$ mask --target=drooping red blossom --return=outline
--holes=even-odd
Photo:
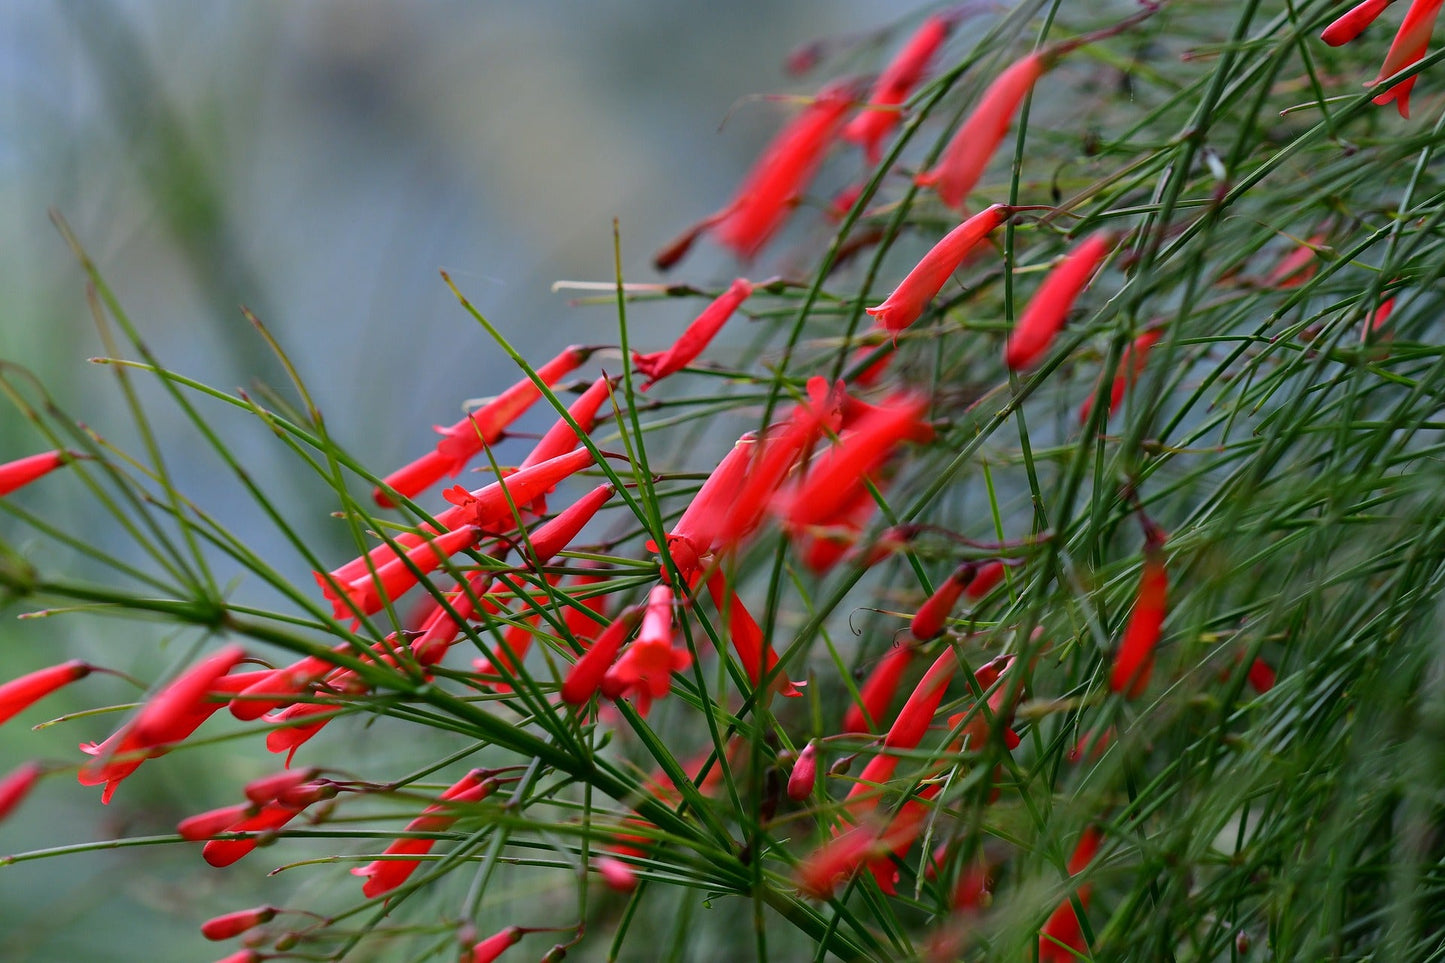
[[[1041,51],[1026,55],[1004,70],[981,96],[978,105],[956,132],[933,168],[918,175],[915,182],[920,186],[933,186],[946,205],[954,209],[962,206],[1007,132],[1024,98],[1051,65],[1049,56]]]
[[[493,963],[508,949],[520,941],[524,934],[522,928],[511,926],[474,945],[466,959],[465,963]]]
[[[216,963],[262,963],[264,957],[258,952],[250,948],[240,950],[214,962]]]
[[[1005,565],[999,561],[993,561],[979,567],[973,579],[967,587],[965,593],[969,598],[977,600],[988,595],[991,590],[1004,580],[1005,572]]]
[[[236,839],[210,839],[202,848],[203,859],[211,866],[220,868],[232,865],[255,849],[260,843],[260,834],[281,829],[301,812],[274,802],[264,806],[253,815],[245,817],[224,829],[225,833],[249,832],[259,834],[255,837]]]
[[[0,686],[0,725],[60,688],[89,674],[92,668],[88,663],[78,660],[70,661],[26,674]]]
[[[851,877],[862,865],[882,851],[875,826],[859,825],[851,828],[825,843],[803,860],[794,872],[794,881],[802,893],[815,899],[829,899],[840,884]]]
[[[421,634],[412,642],[412,652],[419,665],[425,667],[437,664],[460,635],[461,623],[474,617],[479,610],[496,614],[501,610],[487,599],[486,592],[493,578],[491,572],[479,571],[467,576],[463,586],[446,596],[455,616],[440,605],[424,625]]]
[[[1083,938],[1081,925],[1072,900],[1066,897],[1060,903],[1040,930],[1038,946],[1039,963],[1073,963],[1087,956],[1087,947]],[[1092,860],[1101,839],[1101,833],[1093,826],[1085,829],[1070,859],[1068,870],[1071,877],[1083,872]],[[1087,909],[1090,897],[1090,884],[1078,886],[1078,902]]]
[[[487,677],[482,684],[497,692],[509,692],[513,689],[507,680],[515,677],[530,648],[541,623],[541,615],[536,612],[520,623],[508,626],[499,645],[489,657],[479,657],[472,662],[479,676]],[[555,585],[555,577],[548,577]]]
[[[928,641],[941,635],[944,631],[948,617],[975,575],[977,567],[972,563],[964,563],[952,572],[948,577],[918,609],[910,622],[910,634],[919,641]]]
[[[1392,312],[1395,298],[1392,296],[1380,302],[1367,319],[1361,330],[1361,342],[1367,342],[1373,337],[1379,337],[1378,333],[1385,327]]]
[[[1332,46],[1340,46],[1356,39],[1394,0],[1364,0],[1332,22],[1321,32],[1321,40]]]
[[[841,385],[830,385],[822,377],[813,377],[807,384],[809,400],[793,409],[786,424],[780,429],[775,426],[768,431],[749,456],[749,464],[740,469],[739,482],[731,486],[731,493],[723,500],[721,531],[716,536],[723,545],[730,547],[739,543],[758,526],[771,503],[777,496],[787,474],[797,462],[820,438],[824,429],[835,431],[841,428],[845,394]]]
[[[740,186],[733,200],[712,229],[719,243],[731,249],[744,261],[750,261],[766,244],[781,226],[820,166],[853,102],[854,94],[851,83],[836,83],[828,86],[795,118],[783,128],[765,150]]]
[[[311,767],[292,770],[284,770],[251,781],[243,787],[243,793],[253,804],[260,806],[276,800],[280,795],[298,787],[314,778],[317,774],[317,770]]]
[[[434,833],[447,831],[463,813],[456,806],[482,801],[495,790],[497,783],[486,770],[472,770],[444,792],[437,803],[428,805],[419,816],[408,823],[406,832],[419,833],[428,832]],[[362,867],[352,869],[351,874],[364,878],[363,893],[367,898],[375,898],[391,891],[403,884],[420,865],[421,859],[378,859]],[[384,851],[387,856],[423,856],[429,854],[436,840],[418,837],[404,837],[396,840]]]
[[[895,695],[903,675],[914,660],[919,650],[916,646],[909,644],[891,646],[866,679],[860,691],[860,701],[848,707],[843,720],[843,731],[851,733],[866,733],[882,725],[885,721],[887,710]]]
[[[747,279],[738,278],[695,319],[669,349],[648,354],[633,352],[632,361],[636,371],[649,379],[640,389],[646,391],[659,381],[685,367],[701,354],[742,302],[752,294],[753,286]]]
[[[793,541],[798,546],[803,563],[810,571],[820,574],[828,571],[842,560],[862,535],[864,529],[879,508],[872,491],[867,486],[860,486],[855,492],[851,501],[827,528],[816,529]],[[882,479],[870,476],[869,481],[880,490],[887,486]]]
[[[1427,52],[1433,30],[1442,8],[1442,0],[1412,0],[1378,75],[1365,86],[1372,86],[1421,60]],[[1395,102],[1401,117],[1409,118],[1409,97],[1417,78],[1417,74],[1392,86],[1372,100],[1377,106]]]
[[[1096,232],[1080,243],[1049,274],[1017,321],[1007,341],[1004,358],[1006,366],[1016,371],[1029,367],[1041,358],[1065,323],[1069,311],[1100,263],[1114,245],[1114,237],[1107,232]]]
[[[134,748],[150,748],[182,740],[195,730],[190,721],[199,712],[204,712],[207,717],[218,708],[220,704],[209,701],[209,696],[218,681],[246,657],[245,651],[239,644],[231,644],[221,648],[184,672],[144,703],[130,728]]]
[[[1146,539],[1143,567],[1135,608],[1131,615],[1111,669],[1110,680],[1111,690],[1130,699],[1137,698],[1147,685],[1152,670],[1155,648],[1160,636],[1165,615],[1168,581],[1163,550],[1163,534],[1150,526]]]
[[[915,749],[921,741],[929,726],[958,667],[957,658],[951,649],[945,649],[932,664],[904,705],[884,738],[882,751],[867,764],[845,799],[844,806],[848,813],[855,818],[876,804],[877,787],[891,778],[898,764],[898,757],[892,753]]]
[[[324,595],[333,605],[333,617],[337,619],[352,618],[357,611],[366,616],[380,611],[388,600],[395,600],[416,584],[421,576],[432,571],[453,555],[476,544],[483,537],[482,529],[472,525],[464,525],[408,550],[404,556],[395,558],[378,568],[374,576],[370,573],[342,585],[339,593],[333,588],[331,580],[317,572],[312,573]]]
[[[975,709],[960,733],[958,748],[976,752],[987,743],[996,726],[1002,728],[1002,740],[1005,748],[1012,752],[1020,743],[1020,738],[1009,724],[1014,710],[1010,698],[1016,699],[1017,693],[1010,692],[1010,684],[998,681],[1013,663],[1012,657],[1001,657],[976,671],[975,680],[981,691],[993,688],[984,705]],[[970,713],[963,712],[949,718],[949,728],[958,728]]]
[[[82,785],[106,784],[100,800],[107,805],[120,783],[146,760],[164,754],[169,745],[146,746],[136,737],[134,721],[118,730],[100,744],[88,743],[80,745],[81,751],[94,758],[78,769],[77,778]],[[177,720],[169,743],[179,742],[187,737],[238,693],[271,674],[269,669],[223,676],[214,681],[208,693]]]
[[[790,773],[787,785],[787,796],[794,801],[803,801],[811,795],[816,787],[818,771],[817,764],[818,749],[816,740],[810,740],[798,756]]]
[[[918,437],[928,426],[920,419],[928,404],[920,397],[898,395],[859,419],[856,426],[841,435],[837,444],[813,460],[805,476],[790,489],[780,493],[773,507],[788,529],[794,531],[829,523],[847,506],[866,476],[879,467],[903,440]]]
[[[640,631],[604,675],[601,687],[604,694],[613,699],[629,698],[633,700],[640,715],[647,715],[652,702],[665,697],[671,691],[671,673],[687,668],[692,662],[691,652],[674,648],[672,626],[673,589],[666,585],[659,585],[650,592]]]
[[[278,912],[275,907],[263,906],[249,909],[236,911],[218,916],[204,922],[201,926],[201,933],[207,940],[220,941],[235,937],[257,926],[262,925],[274,919]]]
[[[259,806],[248,802],[233,805],[207,811],[183,819],[177,826],[177,833],[186,841],[200,841],[208,839],[226,831],[226,829],[259,812]]]
[[[931,785],[925,787],[902,804],[892,816],[885,831],[880,837],[880,847],[882,851],[868,862],[868,869],[886,895],[895,895],[899,874],[894,861],[901,861],[923,830],[933,810],[931,802],[941,791],[941,785]]]
[[[286,763],[288,767],[298,748],[315,735],[339,713],[338,706],[324,703],[298,702],[266,717],[268,723],[284,725],[269,732],[266,737],[266,748],[273,753],[287,753]]]
[[[492,534],[503,534],[515,527],[516,519],[513,506],[519,508],[544,495],[564,479],[594,463],[592,452],[585,448],[581,448],[517,471],[503,479],[469,493],[458,485],[442,493],[460,511],[456,521],[470,523]]]
[[[518,467],[519,471],[571,452],[579,444],[580,436],[567,419],[559,418]],[[598,411],[610,396],[613,381],[604,375],[595,380],[567,409],[569,416],[585,434],[595,426]]]
[[[434,429],[443,436],[434,450],[383,479],[384,485],[409,498],[415,496],[445,476],[458,474],[471,458],[499,440],[506,428],[524,413],[542,394],[530,378],[524,377],[501,394],[462,420],[446,428],[438,426]],[[535,370],[537,377],[549,387],[582,364],[591,353],[591,349],[573,345]],[[374,500],[384,509],[395,505],[383,486],[373,491]]]
[[[868,164],[877,165],[881,154],[881,141],[898,125],[902,114],[894,108],[901,106],[921,80],[935,54],[947,38],[953,26],[953,19],[940,15],[932,15],[923,22],[879,77],[868,97],[868,101],[843,129],[842,138],[863,147]]]
[[[920,261],[881,305],[866,309],[879,326],[895,334],[909,327],[920,317],[948,280],[964,261],[991,232],[1005,222],[1010,214],[1010,207],[996,203],[966,220],[943,237]]]
[[[53,471],[77,457],[74,453],[61,450],[56,450],[28,456],[0,465],[0,498],[7,495]]]
[[[24,800],[33,789],[45,770],[40,764],[32,761],[23,764],[10,772],[0,779],[0,822],[4,821]]]
[[[766,641],[761,628],[736,593],[727,584],[721,573],[715,572],[707,581],[709,593],[720,611],[726,609],[726,626],[737,654],[750,682],[755,686],[760,684],[764,673],[772,672],[778,661],[778,656],[771,643]],[[783,674],[777,674],[771,684],[774,690],[785,697],[795,697],[803,695],[797,684],[791,681]]]
[[[1124,351],[1112,380],[1110,391],[1109,416],[1113,416],[1121,405],[1126,391],[1134,384],[1142,373],[1149,352],[1162,336],[1162,329],[1153,329],[1140,334]],[[1079,413],[1079,424],[1087,423],[1095,399],[1091,397],[1082,403]]]
[[[607,671],[611,666],[631,630],[641,619],[642,609],[634,607],[623,611],[605,628],[590,647],[569,670],[560,691],[562,700],[571,705],[584,705],[598,692]]]
[[[1075,763],[1085,759],[1089,761],[1097,761],[1117,736],[1116,727],[1110,726],[1102,731],[1090,730],[1083,733],[1067,753],[1066,757],[1069,762]]]
[[[750,433],[743,436],[723,458],[705,481],[667,536],[668,552],[685,580],[698,570],[700,559],[712,551],[720,540],[730,509],[748,474],[756,442],[754,436]],[[655,542],[649,541],[646,546],[652,551],[658,551]]]
[[[615,488],[610,484],[602,484],[531,533],[530,538],[534,564],[538,566],[545,565],[570,544],[607,501],[615,494]]]

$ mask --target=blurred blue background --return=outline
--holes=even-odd
[[[84,360],[105,352],[85,304],[82,274],[46,215],[53,206],[68,220],[152,347],[174,369],[224,388],[283,379],[237,308],[249,304],[287,347],[339,440],[380,471],[423,452],[432,423],[456,420],[462,401],[514,381],[517,369],[462,311],[436,275],[444,266],[474,303],[535,362],[571,343],[616,342],[613,310],[569,307],[553,280],[612,276],[611,218],[620,218],[628,279],[655,280],[650,254],[690,223],[721,206],[788,110],[768,103],[744,104],[719,126],[742,95],[810,92],[827,77],[786,78],[782,61],[798,43],[895,21],[907,8],[859,2],[684,4],[654,0],[589,3],[131,2],[78,0],[0,4],[0,358],[36,372],[67,411],[127,445],[135,440],[110,371]],[[261,883],[276,855],[218,874],[189,849],[163,845],[49,859],[0,868],[0,961],[184,961],[222,956],[194,928],[206,916],[283,897]],[[0,832],[0,853],[169,831],[178,816],[234,800],[239,782],[275,767],[251,741],[149,763],[105,809],[66,772],[49,779]],[[0,613],[0,679],[76,655],[155,679],[199,637],[85,615],[18,622],[16,605]],[[33,733],[28,727],[53,716],[135,697],[118,679],[88,679],[0,729],[0,773],[32,757],[76,760],[75,742],[104,737],[119,716],[80,720]],[[323,486],[301,476],[282,448],[245,418],[214,411],[252,475],[276,489],[325,558],[346,545]],[[217,476],[218,466],[152,385],[142,388],[181,489],[210,496],[206,506],[266,544],[256,510]],[[114,529],[68,478],[24,492],[24,507],[105,540]],[[659,348],[683,328],[697,305],[687,302],[640,306],[633,316],[635,342]],[[723,284],[740,270],[730,257],[704,241],[676,275],[697,284]],[[8,407],[0,419],[0,461],[45,448],[43,439]],[[33,539],[10,517],[0,522],[42,564],[85,571],[85,563]],[[301,579],[306,569],[286,553],[275,565]]]

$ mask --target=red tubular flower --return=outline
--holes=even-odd
[[[974,111],[955,133],[934,168],[917,176],[916,183],[922,186],[934,186],[946,206],[960,208],[975,185],[1007,132],[1023,99],[1051,64],[1043,52],[1035,52],[1027,55],[1008,67],[985,91]]]
[[[872,802],[878,786],[892,777],[899,759],[887,750],[907,751],[918,747],[959,664],[951,649],[945,649],[930,667],[904,705],[883,741],[883,750],[867,764],[845,799],[844,807],[856,819]]]
[[[539,567],[545,565],[569,544],[612,496],[616,491],[611,484],[604,484],[596,488],[540,527],[530,537],[534,564]]]
[[[73,681],[83,678],[90,673],[92,666],[78,659],[29,673],[0,686],[0,725],[44,697]]]
[[[604,629],[592,645],[569,670],[560,691],[563,701],[572,705],[582,705],[588,702],[597,692],[605,675],[631,630],[640,620],[641,610],[635,607],[623,612]]]
[[[431,666],[439,662],[460,634],[460,620],[464,621],[472,618],[479,609],[495,613],[501,610],[490,603],[485,594],[493,575],[484,571],[479,571],[467,576],[465,589],[460,588],[448,596],[448,601],[456,614],[455,618],[440,606],[422,628],[422,633],[412,644],[413,655],[421,666]]]
[[[288,752],[286,763],[288,767],[298,748],[315,735],[339,712],[336,706],[322,703],[296,703],[265,719],[271,724],[290,723],[267,733],[266,744],[268,751],[275,753]],[[303,721],[312,716],[323,716],[311,722]]]
[[[336,667],[334,662],[322,656],[307,656],[290,665],[264,673],[264,677],[240,692],[229,702],[229,710],[235,718],[245,721],[253,720],[292,703],[315,683]],[[351,647],[345,644],[336,647],[335,652],[349,652]]]
[[[580,440],[577,432],[565,418],[559,418],[520,465],[518,470],[525,469],[568,453],[576,447]],[[597,413],[603,403],[610,397],[611,379],[601,376],[567,408],[568,413],[584,433],[590,432],[595,424]]]
[[[520,941],[525,932],[517,926],[511,926],[476,944],[466,959],[465,963],[491,963],[500,957],[503,952]]]
[[[233,938],[257,926],[262,925],[274,919],[278,912],[275,907],[263,906],[234,912],[212,918],[201,925],[201,933],[207,940],[218,941]]]
[[[743,260],[751,260],[773,236],[817,171],[853,100],[851,84],[833,84],[821,91],[813,102],[774,138],[744,180],[731,204],[722,212],[713,228],[720,243],[731,249]]]
[[[1051,271],[1017,322],[1007,341],[1004,358],[1006,366],[1015,371],[1029,367],[1044,354],[1063,325],[1074,302],[1114,243],[1113,237],[1106,231],[1091,235],[1073,249],[1060,264]]]
[[[1142,373],[1148,353],[1162,335],[1162,330],[1155,329],[1139,335],[1125,350],[1120,360],[1111,384],[1110,395],[1109,416],[1114,415],[1120,406],[1126,390],[1134,384]],[[1086,423],[1092,410],[1093,398],[1088,398],[1081,406],[1079,414],[1080,425]]]
[[[761,683],[763,673],[772,671],[779,660],[776,651],[764,638],[761,628],[738,596],[727,585],[721,574],[715,572],[708,580],[707,584],[710,595],[720,611],[726,606],[726,625],[739,660],[742,664],[749,680],[755,686]],[[787,697],[801,696],[802,692],[783,674],[777,674],[772,684],[774,690]]]
[[[1364,0],[1331,23],[1321,32],[1321,40],[1332,46],[1340,46],[1356,39],[1394,0]]]
[[[208,839],[226,831],[226,829],[259,812],[259,807],[250,803],[242,803],[200,813],[182,820],[177,826],[177,833],[186,841],[200,841]]]
[[[1074,963],[1087,956],[1087,947],[1082,935],[1082,928],[1071,899],[1065,898],[1050,916],[1040,931],[1038,953],[1039,963]],[[1096,828],[1090,826],[1084,832],[1076,846],[1068,867],[1071,876],[1081,873],[1091,861],[1102,837]],[[1081,906],[1087,908],[1090,896],[1090,886],[1086,884],[1078,887],[1078,899]]]
[[[223,647],[183,673],[149,699],[141,708],[131,727],[134,748],[150,748],[178,741],[190,735],[195,727],[188,724],[198,711],[204,711],[206,717],[220,707],[218,703],[210,703],[208,698],[218,680],[245,658],[245,651],[238,643]]]
[[[849,706],[843,719],[843,731],[851,733],[865,733],[871,731],[870,725],[875,728],[881,726],[903,675],[911,664],[918,652],[918,648],[910,644],[892,646],[869,675],[860,692],[860,702]]]
[[[447,428],[435,428],[443,437],[434,450],[382,479],[385,486],[407,497],[415,496],[446,475],[456,476],[472,457],[500,439],[505,429],[525,412],[542,394],[530,378],[523,378],[494,399],[465,418]],[[587,347],[571,346],[536,370],[537,377],[549,387],[583,363],[591,352]],[[373,491],[374,500],[383,508],[395,507],[383,486]]]
[[[443,832],[450,828],[462,814],[455,806],[482,801],[495,790],[497,784],[485,770],[473,770],[443,793],[438,803],[427,806],[420,816],[410,821],[406,828],[407,832]],[[391,891],[405,882],[420,865],[420,860],[400,859],[383,859],[351,870],[351,874],[364,878],[363,893],[367,898],[375,898]],[[399,838],[384,851],[389,856],[415,855],[420,856],[429,854],[436,840],[416,837]]]
[[[902,105],[922,78],[935,54],[947,38],[953,26],[953,20],[947,16],[932,15],[923,22],[879,77],[868,98],[868,102],[843,129],[842,138],[861,146],[870,165],[877,164],[881,153],[881,142],[897,125],[902,117],[899,111],[890,109]]]
[[[255,814],[242,819],[224,829],[225,833],[250,832],[259,834],[280,829],[298,815],[300,810],[289,808],[278,803],[272,803],[263,807]],[[213,839],[205,843],[202,850],[203,859],[210,865],[219,868],[230,866],[255,849],[260,841],[257,837],[238,839]]]
[[[801,892],[816,899],[830,899],[840,883],[849,878],[866,862],[881,851],[875,828],[868,826],[856,826],[824,844],[802,861],[795,871],[794,880]]]
[[[957,568],[918,609],[910,623],[910,632],[918,641],[928,641],[942,634],[947,620],[962,594],[973,579],[977,568],[973,563],[964,563]]]
[[[979,599],[984,597],[1003,580],[1005,573],[1005,567],[1002,562],[994,561],[981,566],[966,589],[966,595],[972,599]]]
[[[1111,690],[1130,699],[1137,698],[1147,685],[1153,664],[1154,650],[1160,636],[1165,615],[1168,580],[1162,548],[1163,535],[1151,528],[1146,539],[1143,568],[1135,609],[1131,615],[1111,670],[1110,680]]]
[[[844,433],[834,447],[814,460],[806,476],[789,491],[775,499],[775,508],[788,529],[795,531],[830,522],[847,505],[862,483],[862,479],[877,468],[905,438],[916,437],[928,426],[919,420],[926,408],[926,400],[917,397],[895,396],[889,404],[876,408],[859,419],[856,427]]]
[[[817,784],[817,744],[815,740],[810,740],[798,756],[791,771],[787,785],[787,796],[794,801],[803,801],[812,794]]]
[[[912,325],[972,251],[1009,217],[1010,210],[1006,205],[996,204],[969,218],[951,231],[930,250],[884,302],[867,310],[879,326],[895,334]]]
[[[1020,738],[1009,725],[1013,712],[1013,706],[1005,703],[1014,693],[1010,693],[1010,686],[1006,683],[995,685],[1013,662],[1012,657],[1001,657],[1002,661],[997,660],[979,669],[974,676],[979,689],[985,691],[993,686],[993,691],[986,700],[986,713],[983,707],[977,709],[961,732],[959,746],[966,744],[968,751],[977,751],[987,743],[995,725],[1002,727],[1003,746],[1010,752],[1020,744]],[[959,713],[949,719],[950,728],[957,728],[969,713]]]
[[[795,547],[799,548],[802,562],[810,571],[820,574],[828,571],[842,560],[857,542],[878,506],[872,492],[866,487],[859,487],[850,502],[830,526],[814,531],[794,540]],[[886,488],[886,482],[876,477],[870,477],[869,481],[880,490]]]
[[[45,770],[38,762],[26,762],[0,779],[0,821],[4,820],[19,806],[32,790]]]
[[[249,782],[243,789],[243,793],[251,803],[260,806],[276,800],[281,794],[296,788],[317,776],[317,770],[311,767],[281,771]]]
[[[733,486],[722,512],[724,517],[718,539],[727,548],[736,545],[757,527],[788,473],[803,453],[811,448],[825,428],[834,432],[840,427],[845,396],[841,383],[831,386],[820,376],[808,381],[809,401],[794,408],[786,425],[780,430],[775,426],[769,430],[750,456],[750,463],[742,471],[737,485]]]
[[[137,769],[146,759],[165,754],[169,744],[181,741],[192,733],[240,691],[269,675],[270,669],[224,676],[215,680],[206,696],[177,718],[166,745],[147,746],[136,737],[134,721],[124,726],[100,744],[88,743],[80,745],[81,750],[94,758],[78,770],[77,779],[84,786],[106,783],[100,800],[107,805],[120,782]]]
[[[1434,27],[1442,8],[1442,0],[1413,0],[1404,18],[1377,77],[1365,85],[1372,86],[1419,61],[1426,54]],[[1394,85],[1373,99],[1378,106],[1394,101],[1401,117],[1409,117],[1409,97],[1418,74]]]
[[[471,525],[464,525],[408,550],[404,558],[397,557],[378,568],[374,576],[370,573],[342,585],[342,592],[337,594],[329,579],[316,572],[312,573],[324,595],[333,605],[333,618],[340,619],[352,618],[355,610],[366,616],[381,610],[387,600],[395,600],[416,584],[420,577],[440,566],[443,561],[460,551],[476,544],[483,536],[482,529]]]
[[[653,701],[663,698],[670,692],[672,672],[687,668],[693,662],[688,650],[674,648],[672,644],[673,590],[668,585],[660,585],[651,590],[638,636],[622,652],[620,656],[603,676],[602,692],[611,699],[632,698],[640,715],[647,715]]]
[[[492,534],[502,534],[514,528],[517,521],[512,506],[522,507],[544,495],[565,478],[593,464],[593,456],[590,450],[581,448],[512,473],[503,479],[469,493],[458,485],[445,491],[443,495],[459,509],[456,522],[468,522]]]
[[[685,580],[698,570],[700,558],[711,552],[720,539],[730,507],[747,477],[755,443],[753,435],[743,436],[723,458],[695,495],[667,537],[668,552]],[[656,544],[650,540],[647,544],[649,550],[658,551]]]
[[[55,470],[75,458],[73,453],[58,450],[39,453],[0,465],[0,497],[7,495]]]
[[[748,280],[740,278],[735,280],[726,291],[712,302],[690,325],[669,349],[648,354],[633,352],[632,359],[635,370],[650,380],[640,390],[646,391],[660,380],[685,367],[701,354],[742,302],[752,294],[753,286]]]

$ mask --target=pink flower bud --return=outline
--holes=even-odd
[[[817,782],[817,741],[809,741],[795,762],[787,784],[787,796],[794,801],[803,801],[813,793]]]

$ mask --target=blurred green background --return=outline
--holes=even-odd
[[[422,452],[432,423],[456,420],[462,401],[511,383],[517,370],[462,311],[436,275],[439,267],[533,360],[545,359],[569,343],[616,342],[611,310],[570,307],[551,281],[611,277],[611,218],[620,217],[628,279],[655,280],[650,254],[688,224],[721,206],[786,112],[776,104],[745,103],[718,129],[742,95],[809,92],[825,78],[788,79],[781,68],[788,50],[816,36],[847,34],[904,16],[908,8],[861,2],[685,4],[655,0],[591,3],[128,2],[76,0],[0,6],[0,358],[33,371],[68,412],[126,447],[136,438],[110,371],[85,360],[106,353],[86,306],[81,272],[46,216],[52,206],[69,221],[153,348],[170,367],[221,387],[284,382],[237,308],[250,305],[287,347],[339,440],[382,472]],[[152,846],[47,859],[0,868],[0,961],[196,961],[225,954],[197,934],[200,919],[287,896],[262,875],[281,861],[275,850],[218,873],[190,847]],[[274,769],[276,762],[251,738],[147,764],[106,808],[66,772],[49,779],[0,830],[0,854],[168,831],[181,815],[234,801],[240,781]],[[0,610],[0,679],[76,655],[153,680],[199,641],[199,636],[83,614],[17,621],[32,605]],[[247,418],[210,409],[238,455],[327,559],[348,553],[345,529],[327,516],[335,500]],[[104,738],[120,716],[88,717],[32,733],[30,726],[60,714],[133,699],[135,690],[112,678],[89,678],[0,728],[0,773],[32,757],[77,761],[76,742]],[[160,392],[141,387],[178,484],[269,554],[267,528]],[[72,479],[56,475],[16,499],[23,507],[124,555],[118,531]],[[695,303],[640,305],[631,316],[636,343],[661,347],[683,328]],[[2,531],[43,565],[81,575],[94,571],[0,515]],[[720,284],[741,269],[705,241],[677,274],[694,283]],[[8,408],[0,418],[0,461],[45,448],[44,439]],[[380,731],[349,735],[357,753],[395,753]],[[276,543],[274,566],[309,582],[306,566]],[[856,175],[857,153],[834,160],[834,187]]]

